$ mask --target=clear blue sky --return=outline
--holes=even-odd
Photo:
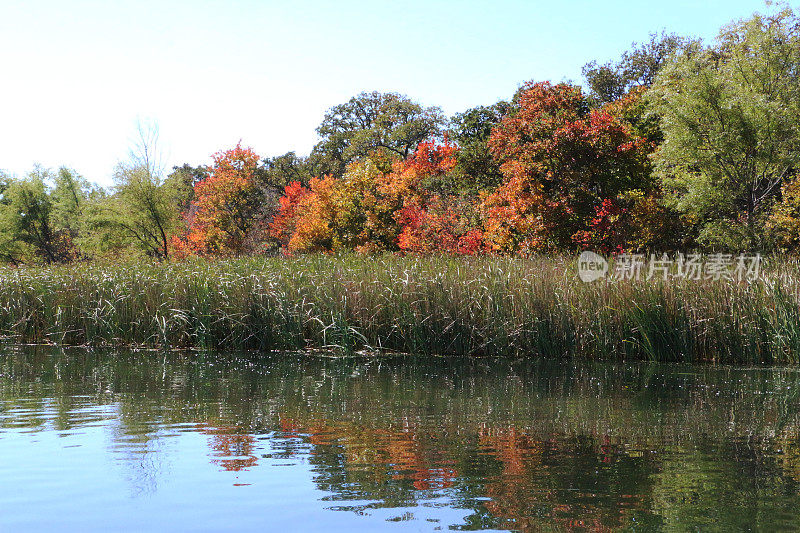
[[[264,157],[292,150],[306,154],[316,141],[315,129],[326,109],[364,90],[398,91],[428,105],[439,105],[449,114],[508,97],[524,80],[582,81],[580,71],[586,61],[615,59],[634,42],[663,29],[710,40],[724,23],[767,9],[760,0],[682,0],[656,1],[590,0],[401,1],[111,0],[0,0],[0,168],[22,176],[36,161],[48,167],[71,166],[91,180],[108,185],[115,162],[126,156],[137,118],[157,120],[168,164],[206,164],[211,153],[233,146],[240,139]]]

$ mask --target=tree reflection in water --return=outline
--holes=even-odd
[[[146,448],[149,459],[137,463],[136,469],[151,469],[129,479],[142,490],[157,491],[158,477],[168,475],[163,465],[181,460],[178,446],[158,446],[173,436],[189,432],[205,437],[210,462],[224,472],[256,473],[278,464],[306,464],[323,506],[360,512],[397,508],[400,521],[414,518],[414,508],[444,506],[467,511],[462,523],[446,524],[465,529],[497,528],[605,531],[625,527],[700,528],[711,524],[722,529],[799,523],[800,441],[796,369],[746,369],[535,361],[471,360],[398,358],[334,359],[296,355],[247,356],[120,354],[7,349],[0,361],[0,430],[67,431],[91,424],[112,423],[110,449]],[[135,454],[123,453],[116,459],[133,463]]]
[[[233,426],[214,426],[204,423],[197,426],[199,432],[210,437],[209,444],[212,451],[211,456],[211,463],[220,465],[223,470],[236,472],[251,468],[258,464],[258,459],[254,453],[255,437],[249,434],[242,433],[240,428]]]

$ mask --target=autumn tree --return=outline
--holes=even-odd
[[[396,215],[396,219],[400,227],[400,232],[397,238],[397,245],[400,251],[427,254],[470,255],[485,251],[483,233],[476,215],[477,211],[473,202],[466,202],[462,200],[435,195],[428,198],[423,202],[418,199],[406,202]]]
[[[355,250],[367,252],[394,249],[397,231],[391,206],[386,203],[379,189],[385,175],[369,157],[350,164],[342,177],[337,179],[332,176],[312,178],[307,189],[297,181],[286,188],[286,195],[281,200],[280,211],[272,225],[273,234],[284,239],[287,251],[296,252]]]
[[[482,244],[482,233],[477,227],[478,219],[474,196],[455,193],[443,184],[453,180],[453,173],[457,166],[460,149],[451,142],[439,143],[428,141],[420,144],[412,155],[403,161],[396,163],[392,172],[386,175],[380,186],[384,204],[391,207],[398,230],[396,245],[402,252],[427,253],[475,253]]]
[[[482,205],[487,244],[495,251],[528,253],[574,247],[578,232],[584,231],[596,215],[596,209],[605,199],[613,199],[625,191],[638,188],[649,188],[649,167],[647,157],[652,148],[649,142],[635,133],[632,126],[608,108],[592,109],[579,87],[544,82],[525,84],[519,98],[519,109],[504,118],[493,130],[489,141],[492,152],[499,162],[505,181],[485,199]]]
[[[260,214],[261,208],[256,179],[259,157],[253,150],[237,144],[234,148],[215,154],[207,176],[194,184],[195,198],[186,217],[189,232],[182,238],[173,241],[182,254],[223,255],[236,255],[257,250],[261,236],[259,232],[264,221]]]
[[[773,205],[766,223],[766,234],[777,249],[785,252],[796,251],[800,249],[800,178],[794,177],[786,182],[781,191],[781,200]]]
[[[475,227],[477,216],[473,203],[462,198],[442,195],[436,184],[451,172],[456,164],[457,147],[451,143],[424,142],[406,159],[395,163],[390,171],[384,172],[372,158],[367,157],[350,164],[342,177],[313,178],[307,188],[296,181],[285,188],[285,194],[280,200],[280,209],[271,226],[273,235],[283,242],[289,252],[335,251],[349,249],[364,252],[395,250],[420,253],[475,253],[482,247],[482,233]]]
[[[288,244],[296,228],[300,216],[304,214],[304,207],[303,200],[305,196],[311,194],[311,190],[298,181],[294,181],[285,186],[283,195],[279,199],[278,210],[269,225],[269,233],[270,237],[276,240],[288,251]]]

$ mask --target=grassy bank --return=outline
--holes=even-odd
[[[576,278],[576,258],[462,258],[344,257],[308,256],[295,259],[276,258],[118,266],[87,265],[45,268],[0,269],[0,334],[11,342],[74,345],[140,345],[226,349],[288,350],[312,348],[334,348],[348,354],[366,348],[428,354],[531,356],[648,359],[662,361],[710,361],[730,363],[795,363],[800,361],[800,325],[798,263],[787,259],[771,260],[764,266],[765,280],[750,284],[731,281],[602,281],[585,284]]]

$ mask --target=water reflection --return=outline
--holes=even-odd
[[[242,432],[240,428],[233,426],[216,426],[205,423],[197,424],[197,430],[201,433],[210,437],[209,444],[212,451],[211,456],[211,462],[220,466],[224,471],[239,471],[253,467],[258,464],[258,459],[254,453],[255,436]]]
[[[35,495],[37,508],[57,505],[72,494],[84,529],[111,521],[143,519],[130,510],[180,514],[182,529],[212,528],[209,516],[246,529],[294,515],[292,524],[330,529],[362,527],[605,531],[618,529],[793,528],[800,526],[800,423],[797,370],[596,364],[571,362],[389,358],[346,360],[296,355],[247,356],[120,354],[6,348],[0,354],[0,472],[5,486],[24,485]],[[0,509],[15,501],[14,525],[42,526],[19,493],[0,487]],[[167,529],[167,523],[155,522],[145,529]]]

